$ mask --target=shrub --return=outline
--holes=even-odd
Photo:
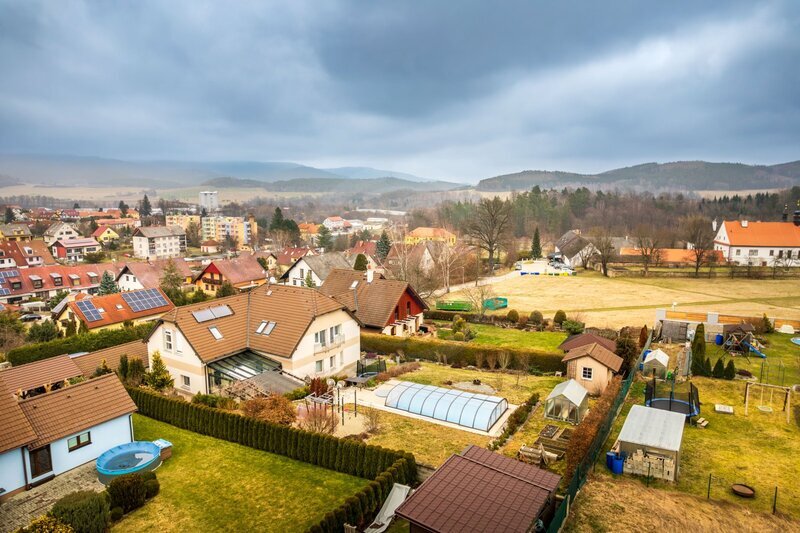
[[[752,378],[753,374],[749,371],[745,369],[740,369],[736,370],[736,375],[739,375],[748,378]]]
[[[242,404],[242,410],[245,416],[284,426],[291,426],[295,421],[297,417],[297,411],[294,405],[284,396],[273,393],[265,397],[260,397],[249,399]]]
[[[701,375],[707,376],[711,376],[713,375],[711,366],[710,359],[706,357],[704,357],[703,362],[703,374]]]
[[[151,499],[159,493],[160,489],[160,482],[156,479],[149,479],[144,481],[145,495],[146,499]]]
[[[543,316],[541,312],[537,310],[538,311],[533,311],[530,315],[530,322],[538,326],[542,325],[544,320]]]
[[[146,498],[145,482],[139,474],[134,473],[119,476],[111,480],[107,487],[107,491],[111,507],[120,507],[123,511],[126,514],[144,505]]]
[[[561,326],[563,322],[567,319],[566,314],[563,310],[558,310],[555,314],[553,319],[553,323],[557,325]]]
[[[78,533],[102,533],[106,530],[110,520],[109,503],[105,495],[90,490],[74,492],[63,497],[54,504],[49,514],[60,522],[69,526]]]
[[[639,341],[639,345],[640,349],[644,349],[647,343],[648,337],[649,339],[649,334],[647,326],[646,325],[640,330]]]
[[[150,370],[145,373],[144,381],[147,385],[155,390],[160,392],[173,387],[174,381],[160,355],[160,351],[154,351],[150,358]]]
[[[522,327],[526,326],[528,322],[528,316],[524,315],[520,315],[517,321],[517,324]]]
[[[634,369],[638,360],[640,353],[633,339],[628,336],[620,336],[616,341],[615,353],[624,360],[623,366],[625,369],[632,370]]]
[[[519,319],[519,314],[517,310],[513,309],[512,309],[507,312],[506,316],[506,320],[510,322],[516,323]]]
[[[414,371],[420,368],[420,364],[416,362],[410,362],[397,365],[388,368],[387,371],[381,373],[376,376],[376,380],[381,383],[406,373]]]
[[[566,331],[571,335],[579,334],[583,332],[585,328],[585,324],[582,322],[570,320],[565,320],[562,324],[562,328]]]
[[[339,415],[329,410],[326,405],[312,402],[306,402],[301,404],[298,410],[298,419],[300,427],[305,430],[314,433],[319,433],[331,435],[335,433],[339,422]]]
[[[465,337],[464,333],[459,331],[460,332],[455,332],[452,337],[453,340],[459,342],[463,342],[465,341]]]
[[[712,373],[713,377],[720,379],[724,378],[725,374],[725,367],[723,361],[722,363],[722,358],[718,358],[713,368]]]
[[[18,529],[16,533],[74,533],[75,531],[72,527],[60,521],[55,517],[47,515],[43,515],[32,520],[28,526]]]
[[[367,432],[372,433],[376,433],[380,430],[381,417],[382,419],[381,411],[377,409],[366,409],[364,413],[365,422],[364,423],[364,428]]]
[[[223,396],[198,393],[192,397],[192,403],[203,405],[210,407],[228,410],[237,410],[237,404],[235,400],[231,398]]]
[[[773,333],[775,330],[774,326],[772,322],[767,316],[768,315],[764,314],[762,320],[761,328],[760,328],[763,332],[764,333]]]
[[[732,359],[730,359],[727,364],[725,368],[724,375],[724,379],[731,380],[735,379],[736,373],[736,369],[734,363]]]
[[[124,515],[124,513],[121,507],[114,507],[110,512],[110,517],[113,522],[119,521]]]
[[[309,395],[311,391],[309,386],[303,386],[284,394],[285,397],[291,401],[301,400],[302,399]]]
[[[527,419],[531,411],[539,400],[539,393],[534,393],[528,400],[518,407],[509,417],[507,421],[506,426],[502,434],[494,441],[490,444],[489,449],[496,450],[503,446],[506,442],[521,426]]]

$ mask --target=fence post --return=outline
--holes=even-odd
[[[778,487],[776,485],[775,490],[773,502],[773,514],[776,514],[777,506]]]
[[[710,493],[711,487],[712,475],[710,472],[709,476],[707,492],[707,499],[710,499]]]

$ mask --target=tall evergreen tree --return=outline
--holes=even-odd
[[[355,261],[354,266],[354,270],[361,271],[366,271],[368,267],[368,262],[366,256],[363,254],[358,254]]]
[[[532,259],[536,260],[542,258],[542,250],[540,238],[540,234],[538,225],[535,230],[534,235],[532,241]]]
[[[139,209],[139,213],[141,217],[149,217],[152,213],[152,207],[149,199],[147,195],[145,194],[142,199],[140,203]]]
[[[304,281],[305,286],[311,288],[317,287],[316,286],[316,284],[312,276],[312,274],[310,270],[309,270],[306,275]]]
[[[691,369],[693,374],[700,375],[710,375],[705,373],[705,359],[706,349],[704,325],[701,323],[696,328],[694,337],[691,344],[692,358],[692,362]]]
[[[376,245],[376,253],[381,261],[385,261],[386,258],[391,250],[392,242],[389,236],[384,229]]]
[[[104,271],[100,283],[98,290],[98,295],[104,295],[117,293],[121,292],[114,278],[109,271]]]
[[[14,222],[14,221],[16,217],[12,208],[10,207],[6,207],[5,212],[5,223],[8,224]]]
[[[269,231],[278,231],[284,229],[285,220],[282,211],[279,207],[276,207],[269,227]]]
[[[333,239],[330,231],[325,225],[320,225],[318,229],[317,240],[317,246],[327,251],[331,249],[333,245]]]
[[[174,381],[160,355],[159,350],[152,353],[151,359],[150,370],[145,373],[145,383],[155,390],[160,392],[172,387],[174,385]]]
[[[122,217],[126,217],[128,213],[129,207],[123,200],[120,200],[118,207],[122,216]]]

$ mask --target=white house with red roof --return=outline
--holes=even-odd
[[[734,221],[723,221],[719,227],[714,242],[714,249],[722,253],[726,260],[740,265],[769,266],[779,263],[785,266],[800,266],[800,211],[796,211],[793,221],[771,222],[756,222],[744,220]]]

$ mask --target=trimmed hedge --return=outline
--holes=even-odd
[[[60,522],[69,526],[76,532],[85,533],[104,533],[110,521],[109,501],[105,494],[88,490],[71,493],[63,497],[56,502],[48,514]]]
[[[503,446],[506,442],[521,426],[528,418],[533,408],[539,402],[540,394],[535,392],[526,402],[519,406],[509,417],[506,423],[506,427],[502,433],[495,441],[490,444],[489,449],[496,450]]]
[[[109,498],[109,503],[112,508],[122,507],[124,515],[143,506],[147,498],[146,493],[145,482],[141,475],[137,473],[123,475],[113,478],[106,488]]]
[[[15,366],[65,354],[80,352],[90,352],[145,338],[154,326],[150,323],[144,323],[133,327],[99,331],[95,333],[86,333],[65,338],[56,339],[51,341],[26,345],[10,350],[6,355],[6,360]]]
[[[374,481],[332,512],[326,514],[320,523],[309,529],[315,531],[340,532],[345,522],[353,524],[362,521],[381,506],[394,483],[410,484],[417,480],[416,460],[412,454],[354,441],[279,425],[241,416],[235,413],[171,398],[140,388],[128,388],[128,392],[136,404],[140,414],[187,430],[295,459],[314,465]]]
[[[430,320],[438,320],[452,322],[455,317],[459,316],[468,322],[475,323],[482,323],[493,322],[493,315],[484,315],[484,317],[476,313],[452,311],[445,311],[433,309],[424,311],[424,318]]]
[[[475,353],[487,355],[492,353],[496,356],[505,352],[510,353],[512,357],[511,367],[515,364],[521,354],[528,357],[527,365],[535,367],[542,371],[549,372],[561,370],[563,366],[561,360],[564,354],[550,353],[529,349],[511,348],[466,344],[462,342],[447,341],[414,337],[398,337],[386,335],[369,333],[361,333],[361,350],[389,354],[402,350],[408,358],[417,358],[434,362],[439,361],[435,353],[446,354],[448,363],[454,364],[476,365]]]

